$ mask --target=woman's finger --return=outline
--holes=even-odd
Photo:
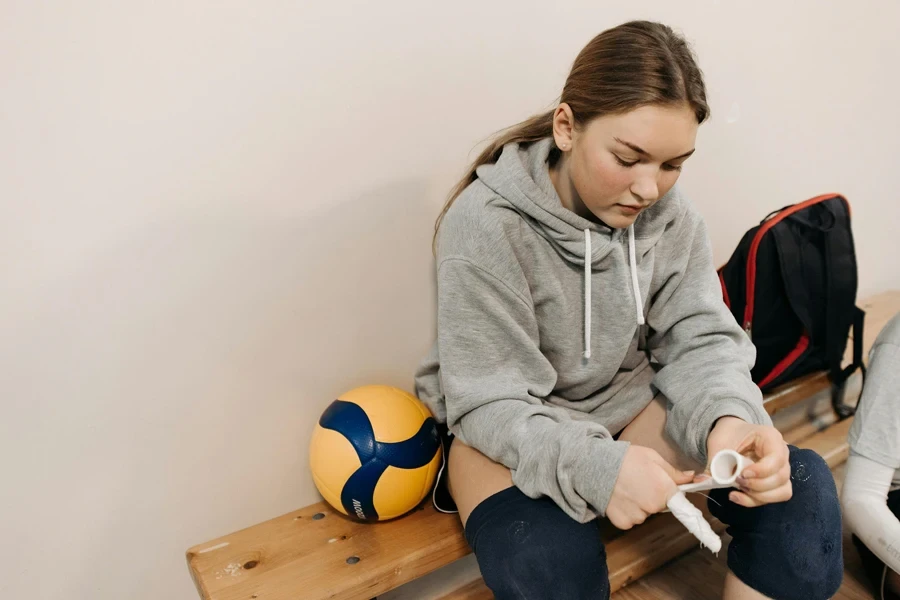
[[[737,483],[743,491],[748,491],[752,493],[769,491],[779,488],[790,480],[790,466],[789,462],[785,461],[781,468],[775,474],[768,477],[748,479],[741,477],[737,478]]]
[[[761,458],[755,463],[746,469],[741,475],[746,479],[765,478],[775,475],[788,459],[789,455],[789,450],[780,433],[776,429],[767,427],[759,431],[754,441],[753,451]]]
[[[632,525],[625,516],[624,513],[616,508],[610,508],[606,515],[609,521],[618,529],[623,531],[630,529]]]
[[[792,485],[786,484],[776,489],[758,493],[747,493],[735,491],[729,494],[729,499],[736,504],[750,508],[761,506],[766,504],[770,504],[788,501],[792,496]]]
[[[635,506],[634,509],[629,512],[629,518],[633,525],[637,525],[641,524],[645,522],[649,515],[647,512]]]

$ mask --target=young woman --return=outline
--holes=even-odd
[[[853,540],[863,561],[863,565],[876,591],[876,598],[883,600],[900,600],[900,504],[900,315],[898,313],[880,333],[871,351],[866,381],[849,437],[850,453],[841,498],[846,523],[853,534]]]
[[[662,510],[678,488],[718,450],[732,447],[756,460],[740,479],[741,491],[715,493],[712,513],[731,527],[725,598],[825,599],[838,589],[843,573],[840,508],[832,476],[823,460],[813,453],[788,447],[763,410],[761,394],[749,377],[755,348],[724,306],[703,218],[675,186],[685,161],[694,153],[697,128],[709,115],[702,75],[685,41],[665,25],[634,21],[601,33],[578,54],[556,109],[508,129],[484,151],[455,190],[438,223],[436,246],[438,289],[438,340],[416,375],[417,394],[452,433],[445,476],[485,580],[497,598],[605,598],[610,594],[604,551],[594,519],[600,515],[625,530]]]

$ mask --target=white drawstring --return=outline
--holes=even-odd
[[[584,229],[585,241],[584,276],[584,349],[583,357],[588,360],[591,356],[591,319],[592,313],[591,290],[592,258],[592,251],[590,229]],[[629,263],[636,310],[637,325],[645,325],[643,302],[641,296],[638,279],[633,224],[627,230],[629,249]]]
[[[633,224],[628,227],[629,249],[629,256],[631,275],[636,308],[637,320],[638,325],[644,325],[645,321],[643,311],[643,305],[639,286],[636,260],[634,227]]]
[[[584,344],[585,350],[583,356],[588,360],[591,356],[591,282],[592,254],[590,230],[584,228],[585,240],[584,279],[585,292],[584,296],[585,300],[584,319]]]

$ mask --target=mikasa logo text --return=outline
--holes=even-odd
[[[361,504],[358,500],[354,499],[352,503],[353,503],[354,510],[359,519],[366,519],[365,515],[362,509]]]

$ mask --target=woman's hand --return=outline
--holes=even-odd
[[[643,523],[649,515],[660,512],[665,509],[669,498],[678,491],[677,486],[691,482],[694,475],[693,471],[681,472],[667,462],[653,449],[632,444],[627,450],[606,511],[606,515],[613,525],[622,530],[627,530],[638,524]]]
[[[718,420],[708,436],[707,446],[709,460],[722,449],[732,449],[754,461],[754,464],[746,468],[737,481],[741,491],[734,491],[729,494],[730,501],[745,507],[756,507],[766,504],[788,501],[792,496],[792,489],[788,447],[779,431],[772,426],[753,425],[735,417],[723,417]]]

